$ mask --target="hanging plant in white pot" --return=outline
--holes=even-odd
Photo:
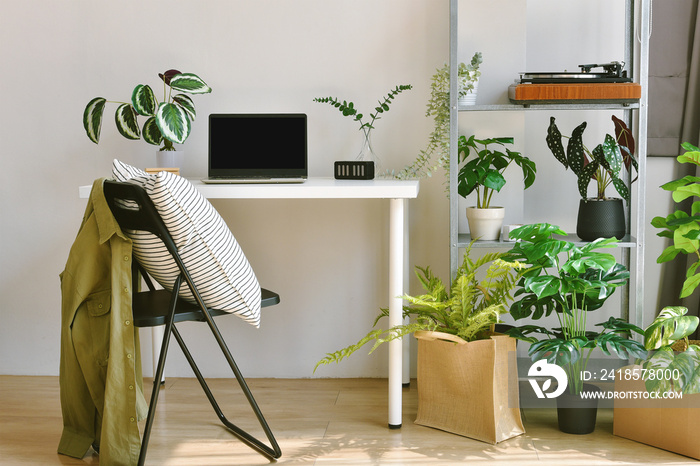
[[[96,97],[87,104],[83,117],[83,124],[88,137],[95,143],[99,143],[103,116],[106,102],[119,104],[115,113],[116,126],[121,135],[128,139],[137,140],[142,138],[149,144],[162,146],[159,151],[166,153],[163,161],[157,163],[182,163],[182,151],[177,151],[173,144],[183,144],[191,132],[191,122],[195,119],[196,113],[194,102],[187,94],[200,94],[209,93],[213,90],[198,76],[192,73],[182,73],[176,70],[169,70],[158,75],[163,82],[163,98],[160,102],[149,85],[138,84],[133,90],[130,102],[109,101],[102,97]],[[141,128],[139,125],[138,116],[148,117]],[[173,90],[187,93],[173,95]],[[162,165],[163,168],[174,165]]]
[[[483,240],[499,240],[505,209],[501,206],[491,206],[492,197],[494,192],[499,192],[505,184],[506,180],[503,174],[509,165],[514,163],[522,169],[525,189],[529,188],[534,182],[536,175],[536,164],[528,158],[517,152],[511,150],[505,145],[514,143],[513,138],[500,138],[476,139],[473,135],[468,139],[464,136],[460,136],[458,140],[459,162],[465,164],[459,169],[457,193],[464,198],[476,191],[476,206],[467,207],[467,218],[472,239]],[[488,149],[493,144],[503,147],[504,151]],[[468,160],[473,153],[474,157]]]

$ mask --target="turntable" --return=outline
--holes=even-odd
[[[509,98],[511,102],[516,104],[577,103],[620,103],[627,104],[637,102],[641,96],[641,86],[630,79],[621,62],[613,62],[605,64],[593,64],[579,65],[580,72],[523,72],[519,81],[509,87]]]

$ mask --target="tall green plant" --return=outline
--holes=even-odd
[[[680,298],[689,297],[700,284],[700,243],[700,201],[696,200],[691,205],[690,214],[679,208],[666,217],[658,216],[652,219],[651,224],[655,227],[663,230],[656,235],[673,239],[673,244],[667,247],[657,259],[658,264],[674,260],[679,253],[693,256],[698,259],[688,268],[681,292]],[[700,177],[689,175],[662,185],[661,189],[672,192],[673,201],[677,203],[692,197],[700,198]],[[688,143],[683,143],[682,147],[687,151],[676,159],[681,163],[690,163],[700,167],[700,149]]]
[[[630,338],[632,333],[642,334],[641,329],[621,319],[611,317],[608,321],[595,325],[602,327],[603,331],[590,331],[587,327],[590,312],[601,308],[617,287],[624,285],[630,276],[624,265],[617,263],[614,256],[598,250],[613,247],[617,240],[613,238],[601,239],[579,246],[574,243],[559,239],[553,235],[567,235],[559,227],[545,223],[526,225],[511,232],[509,237],[517,241],[514,246],[503,258],[509,261],[516,261],[529,266],[520,281],[510,313],[516,320],[527,318],[538,319],[555,313],[560,327],[549,329],[534,325],[525,325],[507,331],[509,335],[531,343],[528,353],[533,361],[544,359],[565,369],[568,375],[569,391],[574,394],[580,393],[583,385],[581,374],[585,370],[592,351],[597,347],[606,354],[625,359],[632,356],[645,358],[646,353],[642,344]]]
[[[148,144],[157,145],[163,144],[161,150],[174,151],[173,143],[183,144],[191,132],[191,121],[195,120],[196,112],[194,102],[187,94],[199,94],[210,93],[212,90],[203,80],[193,73],[182,73],[176,70],[169,70],[158,75],[163,82],[163,99],[159,102],[151,86],[140,84],[133,89],[130,102],[121,102],[109,101],[102,97],[96,97],[87,104],[83,116],[83,125],[88,137],[95,143],[99,143],[104,111],[107,102],[119,104],[115,113],[115,121],[119,133],[127,139],[136,140],[143,138]],[[142,129],[138,124],[138,115],[147,117]],[[173,90],[187,93],[173,95]]]
[[[374,342],[370,354],[382,344],[421,330],[435,330],[456,335],[467,341],[483,338],[492,325],[499,321],[499,316],[507,311],[506,304],[513,299],[511,294],[525,267],[521,264],[502,260],[502,253],[488,253],[476,260],[469,258],[473,242],[467,247],[463,262],[449,289],[429,268],[417,267],[416,274],[426,293],[419,296],[402,296],[410,305],[403,308],[404,317],[410,317],[414,320],[408,324],[395,326],[387,330],[374,329],[356,343],[336,352],[330,353],[316,365],[315,371],[319,366],[341,361],[368,343]],[[377,326],[381,319],[388,316],[388,309],[382,309],[380,314],[375,320],[373,328]],[[485,269],[485,278],[479,280],[478,275]]]

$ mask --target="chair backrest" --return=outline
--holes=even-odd
[[[106,200],[115,218],[122,229],[148,231],[162,240],[170,253],[177,257],[177,248],[160,215],[145,190],[140,186],[131,183],[105,180],[103,189]]]

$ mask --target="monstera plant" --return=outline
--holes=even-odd
[[[104,111],[107,103],[119,104],[115,113],[115,120],[118,131],[127,139],[138,140],[142,137],[148,143],[154,145],[163,144],[161,151],[174,151],[173,143],[183,144],[191,132],[191,123],[195,118],[196,114],[194,102],[187,94],[200,94],[209,93],[213,90],[198,76],[192,73],[182,73],[176,70],[169,70],[158,75],[163,82],[163,94],[160,102],[151,87],[140,83],[134,89],[129,102],[109,101],[102,97],[96,97],[87,104],[83,117],[83,125],[88,136],[95,144],[99,143]],[[146,117],[146,121],[139,127],[138,116]],[[173,91],[182,92],[174,94]]]

